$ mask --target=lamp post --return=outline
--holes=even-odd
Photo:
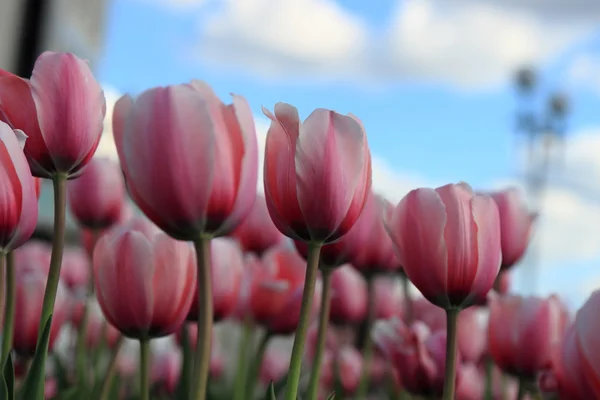
[[[567,131],[567,119],[569,111],[568,99],[562,93],[553,93],[545,99],[545,106],[541,111],[536,108],[536,102],[538,94],[538,76],[532,68],[523,68],[517,72],[515,81],[518,98],[518,103],[516,115],[517,124],[516,128],[517,134],[525,136],[526,143],[525,166],[525,189],[533,212],[539,216],[542,211],[544,196],[551,164],[554,160],[553,156],[557,150],[562,153],[565,143],[564,139]],[[538,246],[541,241],[539,229],[536,233],[536,242],[531,244],[525,262],[523,276],[527,282],[526,289],[536,294],[539,275],[539,250]]]

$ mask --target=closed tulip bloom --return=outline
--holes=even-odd
[[[0,198],[0,251],[8,252],[20,246],[31,237],[36,225],[38,216],[38,205],[36,191],[36,184],[30,170],[23,152],[23,146],[26,141],[25,135],[21,131],[12,129],[6,124],[0,121],[0,178],[3,183],[3,189]]]
[[[542,392],[547,393],[552,393],[558,395],[560,399],[579,400],[587,400],[593,392],[585,373],[585,363],[578,340],[577,333],[575,325],[571,325],[566,331],[562,342],[559,349],[553,354],[552,363],[552,367],[542,372],[538,377],[538,383]]]
[[[123,205],[122,205],[118,220],[110,227],[100,230],[81,227],[80,230],[80,234],[81,244],[88,254],[90,258],[93,256],[93,251],[97,240],[113,226],[125,224],[137,216],[135,211],[134,211],[130,201],[124,201]]]
[[[114,327],[106,321],[104,317],[98,309],[95,308],[89,311],[86,331],[86,338],[85,342],[87,347],[94,350],[102,341],[104,338],[104,343],[110,348],[114,348],[118,340],[121,336],[120,332]]]
[[[21,272],[30,271],[40,271],[47,275],[49,268],[52,248],[48,242],[37,240],[31,240],[14,251],[15,261],[15,268]]]
[[[347,116],[323,109],[314,110],[304,122],[300,122],[297,109],[289,104],[277,103],[273,113],[263,108],[263,112],[272,122],[267,135],[265,152],[264,181],[267,204],[271,218],[281,232],[292,239],[318,243],[329,243],[337,240],[347,233],[357,220],[361,213],[371,186],[371,158],[364,128],[355,116]]]
[[[350,395],[355,393],[359,385],[363,367],[363,358],[361,353],[356,348],[347,346],[341,349],[338,354],[337,366],[339,375],[340,383],[345,394]]]
[[[506,295],[492,300],[490,306],[490,313],[488,329],[488,350],[495,363],[504,371],[518,377],[532,380],[539,372],[550,367],[552,354],[560,343],[562,339],[569,320],[568,314],[565,307],[555,295],[545,299],[540,298]]]
[[[279,231],[272,221],[268,211],[265,199],[263,195],[258,195],[251,211],[241,224],[233,231],[231,235],[238,240],[245,252],[251,252],[260,255],[270,248],[279,245],[285,240],[285,236]]]
[[[498,209],[494,201],[489,196],[475,195],[467,183],[445,185],[434,190],[425,188],[413,190],[402,199],[387,222],[387,228],[396,250],[398,259],[409,279],[429,301],[444,309],[457,308],[465,308],[473,304],[483,301],[492,287],[500,269],[501,258],[500,225]]]
[[[64,250],[60,275],[63,281],[69,289],[76,291],[80,289],[86,290],[88,287],[91,275],[91,263],[89,257],[83,249],[78,247],[67,247]]]
[[[181,354],[175,350],[164,350],[155,354],[152,361],[150,375],[154,386],[163,391],[169,394],[173,394],[177,387],[181,372]]]
[[[518,262],[524,254],[529,244],[533,226],[534,218],[529,211],[521,194],[516,189],[512,188],[506,190],[490,194],[496,203],[498,207],[500,217],[501,233],[502,261],[502,269],[509,268]]]
[[[456,396],[457,400],[480,400],[484,397],[485,391],[485,380],[477,366],[474,364],[466,363],[460,366],[461,372],[461,379],[456,390]]]
[[[93,158],[85,170],[78,179],[68,182],[68,198],[70,210],[79,224],[89,229],[104,229],[111,226],[120,220],[125,204],[125,187],[122,173],[118,164],[110,159],[102,158]]]
[[[376,345],[382,353],[392,364],[398,373],[401,386],[411,394],[425,396],[441,396],[443,391],[445,370],[446,331],[442,330],[432,333],[426,325],[419,321],[408,327],[399,319],[389,321],[383,321],[376,323],[373,333],[373,339]],[[460,365],[460,353],[457,353],[457,365]],[[460,382],[460,375],[457,373],[457,383]]]
[[[404,298],[401,289],[397,282],[385,276],[371,278],[374,279],[375,319],[390,319],[395,317],[399,318],[403,318],[404,308],[403,304]]]
[[[600,291],[595,291],[577,313],[575,320],[575,333],[578,346],[581,368],[590,390],[589,394],[593,393],[596,398],[600,397],[600,358],[598,332],[599,321],[598,316],[598,310],[600,306]]]
[[[29,138],[24,149],[33,174],[39,177],[49,178],[58,173],[73,177],[77,176],[92,158],[98,146],[102,132],[106,107],[104,94],[86,62],[69,53],[58,53],[46,51],[37,58],[30,81],[0,70],[0,119],[6,122],[14,128],[24,131]]]
[[[242,252],[240,246],[235,240],[228,238],[218,238],[211,241],[211,274],[214,312],[213,315],[215,321],[219,321],[231,315],[235,310],[240,292],[242,276],[244,271],[244,261]],[[187,318],[188,321],[196,321],[198,317],[198,291],[194,288],[194,299],[191,304]]]
[[[259,375],[259,379],[262,384],[266,386],[272,381],[277,382],[282,378],[283,378],[288,371],[290,362],[290,355],[276,346],[267,346],[261,366]]]
[[[337,324],[357,324],[361,322],[365,319],[367,311],[367,285],[365,280],[362,275],[355,270],[351,265],[347,264],[332,272],[331,281],[331,300],[330,320]]]
[[[153,88],[142,93],[135,101],[128,96],[123,97],[116,103],[113,118],[113,128],[117,150],[129,192],[133,200],[150,219],[169,235],[182,240],[195,240],[201,234],[219,236],[227,234],[237,227],[251,210],[255,198],[258,169],[257,142],[252,112],[246,100],[241,96],[233,95],[233,105],[224,105],[209,86],[203,82],[195,81],[190,84]]]
[[[108,321],[128,337],[142,340],[164,336],[174,333],[185,319],[193,297],[193,289],[196,282],[196,258],[192,247],[187,243],[174,240],[162,233],[151,234],[147,236],[141,231],[130,229],[115,229],[102,237],[96,246],[93,259],[94,282],[99,304]]]
[[[29,357],[33,356],[35,352],[37,342],[38,332],[40,328],[40,318],[47,277],[39,271],[21,271],[17,270],[16,277],[15,307],[14,334],[13,348],[20,356]],[[52,322],[50,330],[49,343],[49,349],[52,350],[55,341],[64,323],[68,320],[70,308],[69,305],[70,300],[67,292],[63,285],[59,282],[54,310],[52,316]]]

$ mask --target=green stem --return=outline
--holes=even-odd
[[[492,358],[488,355],[485,359],[485,391],[484,400],[493,400],[493,371],[494,363]]]
[[[111,386],[113,378],[115,374],[117,365],[118,358],[121,347],[124,340],[122,336],[120,336],[112,352],[111,358],[109,363],[103,383],[101,389],[100,396],[99,400],[107,400],[110,393]]]
[[[15,297],[16,283],[14,259],[14,253],[10,252],[5,256],[0,256],[0,273],[4,276],[4,261],[6,258],[6,274],[5,283],[6,287],[5,296],[4,323],[2,336],[3,340],[2,344],[1,363],[0,365],[4,365],[12,348],[15,311]]]
[[[248,398],[252,399],[255,391],[255,387],[262,364],[266,350],[270,341],[273,336],[268,330],[263,336],[260,342],[253,360],[248,371],[248,373],[245,390],[245,398]]]
[[[324,268],[322,272],[323,287],[321,299],[321,307],[319,315],[319,323],[318,327],[316,349],[313,361],[309,384],[308,395],[308,400],[316,400],[318,396],[318,392],[321,372],[321,365],[325,347],[330,311],[331,304],[330,300],[331,296],[331,276],[332,270]]]
[[[457,329],[458,317],[460,310],[458,309],[446,309],[447,323],[447,337],[446,352],[445,375],[443,398],[443,400],[454,400],[455,396],[456,367],[457,349]]]
[[[149,382],[150,360],[150,343],[148,339],[140,339],[140,400],[149,400],[150,396],[149,395],[150,387]]]
[[[523,400],[527,391],[526,384],[524,380],[522,379],[520,379],[518,385],[518,391],[517,400]]]
[[[363,365],[361,377],[357,393],[356,399],[361,400],[365,398],[367,394],[369,385],[369,376],[373,347],[373,342],[371,338],[371,331],[376,318],[375,289],[375,281],[373,276],[367,277],[368,303],[367,317],[365,329],[365,334],[363,346]]]
[[[246,316],[244,319],[242,335],[239,345],[238,352],[237,368],[235,380],[233,400],[243,400],[246,393],[250,393],[247,389],[245,393],[244,391],[246,389],[248,380],[248,351],[253,335],[253,325],[250,317]]]
[[[202,236],[194,241],[197,258],[197,266],[198,314],[199,312],[197,323],[198,333],[195,352],[193,383],[193,389],[190,394],[190,400],[206,400],[211,353],[211,340],[213,317],[213,304],[211,282],[211,239],[207,237]]]
[[[300,317],[295,337],[290,361],[285,400],[297,400],[297,395],[301,372],[302,360],[309,322],[316,283],[320,254],[322,244],[318,243],[309,243],[307,259],[307,266],[304,286],[301,306]]]
[[[405,273],[401,271],[400,278],[403,291],[405,307],[405,321],[407,325],[411,324],[413,320],[413,305],[412,298],[410,293],[409,284],[409,280]]]
[[[49,317],[53,313],[60,275],[65,239],[66,207],[66,192],[67,174],[56,174],[53,178],[54,200],[54,229],[52,241],[52,251],[48,276],[43,302],[38,335],[38,345],[40,341],[43,329]],[[47,348],[43,350],[47,352]]]

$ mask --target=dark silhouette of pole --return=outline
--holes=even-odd
[[[21,27],[21,33],[18,44],[16,68],[16,74],[22,77],[26,78],[30,77],[36,60],[41,51],[42,42],[45,29],[45,15],[52,0],[24,0],[23,17]]]

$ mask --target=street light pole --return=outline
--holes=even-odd
[[[517,133],[525,135],[527,142],[527,151],[525,162],[525,187],[532,211],[539,217],[542,211],[545,192],[552,160],[553,151],[557,149],[562,152],[564,145],[564,139],[566,132],[566,121],[568,113],[568,100],[564,95],[557,93],[552,95],[548,98],[545,110],[540,114],[535,108],[535,101],[537,85],[537,75],[531,68],[523,68],[516,73],[516,86],[519,97],[519,105],[517,111]],[[536,230],[536,241],[531,244],[527,255],[523,275],[527,283],[526,288],[534,294],[537,292],[539,280],[539,246],[541,242],[541,231]]]

